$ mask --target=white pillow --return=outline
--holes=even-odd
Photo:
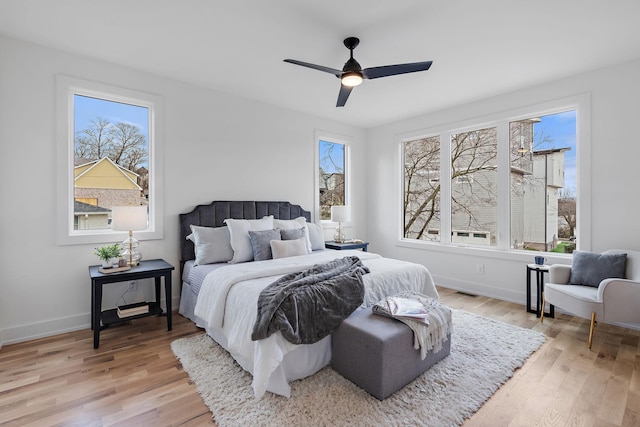
[[[308,235],[310,240],[311,246],[312,251],[319,250],[325,250],[324,230],[320,224],[312,223],[307,224]]]
[[[305,217],[299,217],[292,220],[288,220],[274,219],[274,228],[278,228],[282,230],[305,228],[305,236],[307,247],[307,251],[311,253],[312,247],[309,237],[309,234]]]
[[[305,237],[301,237],[301,238],[293,240],[273,240],[270,242],[272,251],[273,259],[304,255],[308,253],[307,248],[307,243]]]
[[[233,263],[253,261],[253,251],[248,231],[257,231],[270,230],[274,228],[273,223],[273,215],[266,216],[261,219],[252,220],[240,219],[227,219],[224,221],[229,228],[230,236],[230,243],[234,253],[232,259],[228,262]]]
[[[186,238],[194,242],[195,261],[195,265],[212,264],[210,263],[226,262],[232,259],[233,255],[233,250],[230,243],[230,236],[228,227],[207,227],[190,225],[192,233]]]

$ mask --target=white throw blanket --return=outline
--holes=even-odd
[[[451,309],[437,300],[418,293],[409,291],[387,297],[375,304],[372,309],[373,313],[378,314],[398,320],[406,324],[413,331],[414,339],[414,349],[420,349],[422,361],[426,358],[427,352],[431,350],[437,352],[441,350],[443,342],[447,340],[449,334],[453,332]],[[402,299],[405,298],[416,301],[421,305],[421,312],[420,319],[397,314],[393,308],[396,298]]]
[[[306,255],[272,260],[233,264],[211,271],[203,281],[194,312],[211,335],[226,348],[244,369],[252,373],[254,393],[258,399],[267,390],[288,396],[290,391],[281,368],[282,361],[288,354],[301,346],[287,342],[279,332],[260,341],[251,341],[251,332],[257,316],[257,300],[262,289],[286,274],[310,268],[314,265],[327,262],[345,256],[358,256],[372,272],[363,276],[365,289],[364,306],[371,306],[385,296],[408,290],[419,292],[437,299],[438,295],[431,275],[424,266],[403,261],[383,258],[376,254],[358,251],[337,251],[325,250]],[[304,365],[307,361],[299,361]]]

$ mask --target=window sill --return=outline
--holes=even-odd
[[[447,244],[416,241],[401,239],[394,245],[398,247],[443,253],[449,253],[453,255],[461,255],[521,262],[532,262],[532,258],[536,256],[544,256],[547,260],[547,264],[560,263],[566,263],[571,260],[572,255],[563,253],[547,252],[516,250],[503,250],[496,248],[491,248],[460,244]]]

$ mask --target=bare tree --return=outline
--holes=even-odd
[[[144,145],[146,141],[145,137],[141,132],[139,126],[123,122],[119,122],[111,127],[110,132],[112,139],[112,144],[109,156],[114,162],[128,169],[133,170],[143,161],[146,160]]]
[[[74,151],[77,158],[98,159],[107,156],[112,145],[113,141],[113,136],[111,130],[111,123],[105,119],[98,117],[90,121],[90,126],[76,133],[75,138]]]
[[[325,145],[326,149],[323,152],[323,156],[319,159],[320,201],[320,211],[321,219],[330,219],[330,207],[336,205],[345,205],[345,191],[344,160],[344,154],[340,155],[335,153],[335,150],[341,145],[336,143],[329,143]],[[335,159],[339,157],[343,160],[338,164]]]
[[[496,190],[497,150],[497,128],[486,128],[452,135],[452,157],[451,161],[452,181],[452,225],[463,224],[468,229],[487,230],[496,230],[495,215],[480,215],[487,209],[494,211],[497,197]],[[495,219],[490,224],[485,219],[490,217]]]
[[[576,209],[576,196],[574,190],[568,189],[561,192],[560,197],[558,200],[558,213],[559,217],[563,218],[566,223],[568,233],[567,237],[575,236],[575,230],[577,222]]]
[[[488,175],[494,174],[497,167],[497,136],[495,127],[452,135],[451,169],[452,187],[452,214],[460,221],[465,217],[466,226],[484,229],[489,226],[476,214],[478,206],[490,206],[495,204],[496,193],[495,178]],[[429,227],[440,220],[440,143],[439,136],[406,142],[404,157],[405,162],[404,175],[405,190],[404,199],[404,214],[405,218],[404,235],[409,238],[422,239]],[[434,228],[439,227],[438,223]]]
[[[404,144],[405,153],[404,186],[404,215],[405,219],[404,228],[404,236],[417,239],[422,239],[429,225],[435,220],[439,220],[440,210],[439,198],[440,190],[440,142],[438,137],[432,137],[408,142]]]

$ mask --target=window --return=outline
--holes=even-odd
[[[404,228],[403,241],[415,240],[501,249],[549,251],[568,253],[577,247],[575,241],[584,243],[584,249],[590,246],[589,235],[580,235],[578,229],[588,230],[589,194],[588,168],[590,155],[589,136],[589,98],[585,95],[514,112],[510,117],[492,117],[479,120],[484,126],[473,127],[466,123],[461,124],[462,132],[453,127],[429,130],[433,136],[409,138],[401,143],[404,178],[403,205]]]
[[[318,212],[318,218],[322,221],[331,221],[331,206],[348,205],[348,187],[349,182],[348,167],[348,160],[349,148],[347,143],[334,137],[322,136],[317,136],[317,179],[316,192]]]
[[[451,194],[451,228],[457,232],[451,240],[456,243],[466,243],[484,245],[496,245],[495,239],[497,227],[497,127],[487,128],[452,134],[451,139],[451,175],[452,179]],[[475,234],[484,234],[485,238],[479,239],[474,238]],[[486,239],[487,235],[494,237]]]
[[[510,199],[511,203],[511,247],[515,249],[523,249],[545,251],[572,252],[575,247],[573,240],[577,222],[576,199],[576,109],[509,122],[511,167]]]
[[[440,138],[435,136],[405,142],[403,147],[404,157],[404,196],[403,200],[404,218],[404,237],[421,240],[440,241],[440,194],[441,190],[440,181]]]
[[[59,164],[58,178],[59,198],[58,221],[58,240],[60,244],[104,242],[108,235],[116,234],[111,228],[111,211],[114,206],[136,206],[143,205],[148,207],[148,229],[137,232],[141,239],[158,238],[162,237],[161,194],[158,190],[161,176],[160,165],[160,136],[156,128],[161,116],[161,100],[157,96],[62,76],[57,77],[58,90]],[[117,240],[115,235],[108,240]]]

